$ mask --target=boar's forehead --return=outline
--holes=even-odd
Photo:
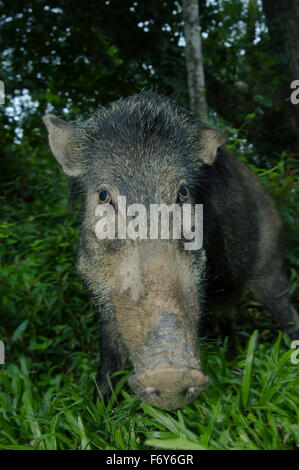
[[[138,190],[162,191],[169,189],[174,185],[177,185],[180,180],[187,178],[187,169],[179,152],[172,152],[167,148],[163,149],[161,145],[156,146],[144,144],[139,146],[137,143],[132,141],[127,147],[123,145],[118,149],[113,149],[113,153],[105,150],[99,144],[99,148],[93,150],[93,156],[89,170],[87,174],[88,185],[98,189],[103,184],[113,184],[121,194],[125,194],[130,189],[138,192]]]
[[[86,180],[88,185],[98,186],[102,182],[110,182],[115,184],[120,190],[124,190],[133,184],[144,188],[165,187],[174,184],[179,180],[188,177],[194,170],[190,156],[192,138],[196,133],[195,127],[181,111],[166,100],[160,99],[147,95],[138,99],[134,97],[114,103],[110,108],[102,110],[85,124],[80,137],[85,164],[87,169]]]

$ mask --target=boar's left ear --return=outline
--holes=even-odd
[[[80,129],[76,126],[66,122],[58,118],[55,115],[50,114],[43,116],[43,120],[47,128],[49,136],[49,144],[53,154],[62,167],[66,174],[73,177],[79,176],[82,172],[82,167],[78,153],[76,150],[75,138]]]
[[[204,128],[200,130],[199,137],[199,142],[200,146],[199,151],[199,157],[204,163],[208,165],[212,165],[216,157],[217,151],[220,146],[224,145],[226,141],[226,137],[222,133],[216,129],[208,128]]]

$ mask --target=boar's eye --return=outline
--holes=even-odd
[[[188,189],[184,186],[182,186],[179,188],[178,195],[179,202],[184,203],[188,198],[189,194]]]
[[[99,202],[102,204],[109,204],[111,200],[111,197],[107,190],[101,190],[99,193]]]

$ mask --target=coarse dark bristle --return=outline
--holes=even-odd
[[[122,98],[114,102],[106,108],[102,108],[85,123],[84,130],[86,134],[86,138],[95,139],[107,139],[115,137],[116,132],[120,136],[132,138],[133,135],[147,139],[148,137],[159,136],[170,139],[174,141],[186,140],[195,129],[199,127],[199,121],[190,113],[183,110],[169,99],[150,91],[146,91],[126,98]]]

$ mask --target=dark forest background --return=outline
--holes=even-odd
[[[32,132],[38,133],[41,115],[53,108],[57,114],[64,114],[67,108],[71,119],[80,114],[86,115],[100,105],[104,105],[122,96],[128,96],[141,89],[150,87],[175,98],[179,104],[188,107],[189,103],[186,82],[182,13],[182,4],[178,1],[165,1],[149,0],[136,2],[127,0],[87,1],[36,1],[0,2],[1,78],[6,86],[6,106],[13,106],[14,111],[1,111],[1,147],[6,153],[14,135],[17,117],[26,137],[35,145],[41,145],[41,141],[34,142]],[[290,103],[290,83],[299,77],[298,1],[294,0],[277,0],[217,1],[199,0],[207,97],[211,118],[215,114],[229,126],[240,130],[239,135],[246,136],[253,143],[260,158],[277,158],[283,150],[292,153],[298,150],[298,107]]]

